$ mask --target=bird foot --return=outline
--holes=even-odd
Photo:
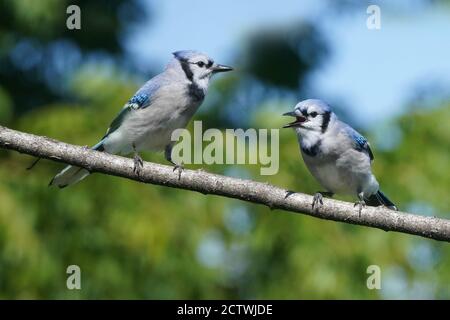
[[[174,164],[173,172],[178,171],[178,180],[182,179],[181,178],[181,174],[184,170],[184,166],[182,162],[181,164]]]
[[[358,206],[359,207],[358,210],[359,217],[361,217],[362,208],[367,206],[366,205],[366,204],[364,200],[360,200],[356,202],[355,201],[354,207]]]
[[[312,205],[312,209],[318,209],[320,203],[320,206],[323,205],[323,197],[322,193],[318,192],[314,194]]]
[[[143,160],[139,155],[138,153],[135,153],[133,158],[134,164],[133,172],[137,175],[139,176],[142,168],[143,168]]]

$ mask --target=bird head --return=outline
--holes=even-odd
[[[330,107],[324,102],[320,100],[316,99],[310,99],[299,102],[295,107],[293,111],[282,114],[285,116],[291,116],[296,118],[294,121],[282,127],[285,128],[295,128],[297,132],[301,135],[305,135],[314,132],[319,133],[323,133],[327,130],[332,114]]]
[[[174,56],[179,62],[188,79],[199,85],[201,88],[207,85],[209,80],[212,75],[217,73],[230,71],[234,69],[228,66],[215,63],[214,60],[209,57],[205,54],[196,51],[186,50],[178,51],[173,53]]]

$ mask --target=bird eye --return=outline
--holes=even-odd
[[[313,112],[309,115],[313,118],[314,118],[319,114],[317,112]]]
[[[202,68],[203,67],[205,66],[205,63],[201,61],[197,62],[197,65]]]

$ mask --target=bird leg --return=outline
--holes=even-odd
[[[173,171],[173,172],[178,171],[178,178],[180,181],[181,177],[181,173],[183,172],[184,168],[183,162],[180,164],[176,164],[172,159],[171,153],[172,151],[172,145],[170,144],[166,146],[165,151],[165,159],[169,162],[174,166]]]
[[[366,206],[366,204],[364,200],[364,194],[365,193],[361,192],[359,193],[358,194],[358,199],[359,199],[356,203],[355,201],[354,207],[357,206],[359,206],[359,217],[361,217],[362,208]]]
[[[328,197],[332,197],[334,193],[330,192],[321,192],[319,191],[315,193],[313,198],[312,207],[313,210],[319,208],[319,204],[322,205],[323,205],[323,196]]]
[[[141,170],[143,166],[143,160],[137,152],[135,144],[133,143],[132,145],[134,154],[133,158],[134,164],[133,172],[139,176]]]
[[[178,171],[178,180],[182,179],[181,178],[181,174],[184,170],[184,168],[183,161],[182,163],[178,165],[179,164],[174,164],[174,167],[173,172]]]

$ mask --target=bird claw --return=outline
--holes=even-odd
[[[139,176],[141,170],[143,166],[143,160],[136,152],[133,158],[134,164],[133,172]]]
[[[181,178],[181,174],[184,170],[184,166],[182,162],[181,164],[174,164],[173,172],[178,171],[178,180],[182,179]]]
[[[323,196],[320,192],[316,192],[318,193],[314,194],[312,205],[312,210],[317,209],[319,208],[319,204],[322,205],[323,205]]]
[[[134,165],[133,172],[138,176],[139,176],[142,168],[143,168],[143,164],[144,162],[142,158],[140,156],[136,148],[136,146],[134,142],[133,141],[132,146],[134,153],[133,162],[134,160]]]
[[[367,206],[366,205],[366,204],[364,200],[360,200],[354,203],[354,207],[359,206],[358,213],[360,218],[361,216],[362,208]]]

